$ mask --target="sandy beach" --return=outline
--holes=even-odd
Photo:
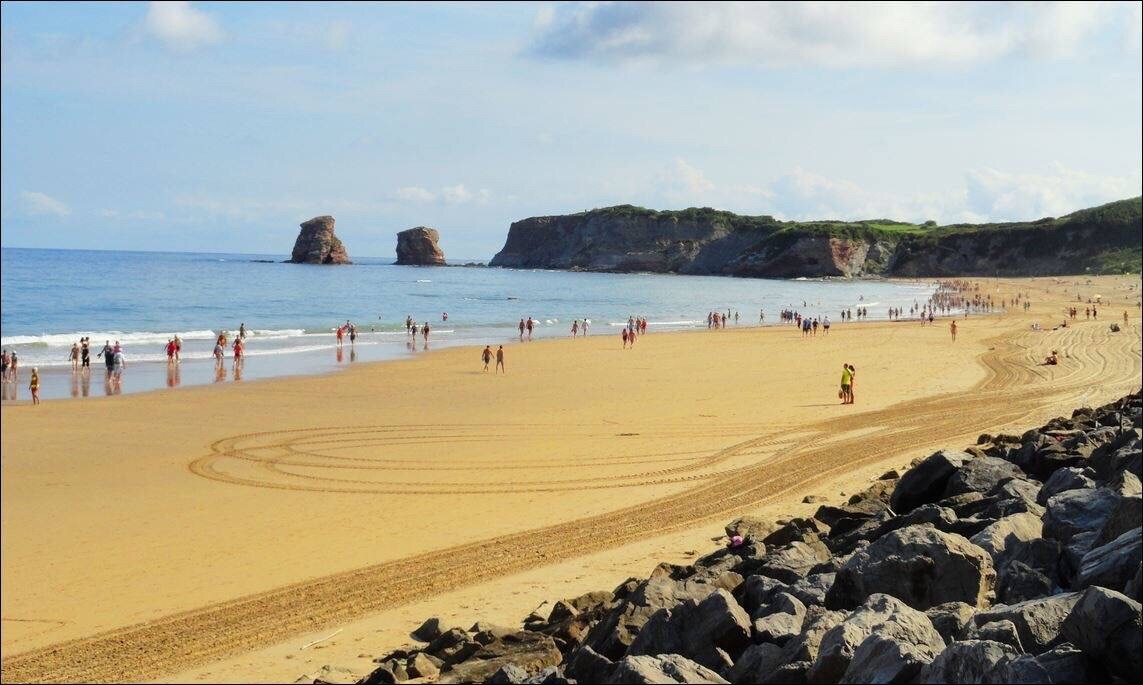
[[[1019,431],[1081,405],[1107,402],[1140,387],[1139,276],[979,281],[997,301],[1028,292],[1031,310],[960,319],[955,343],[943,318],[930,327],[911,321],[835,325],[829,335],[806,340],[790,326],[647,335],[625,351],[616,335],[506,345],[506,376],[482,372],[478,347],[441,350],[406,361],[358,365],[342,373],[127,395],[107,399],[4,405],[2,417],[3,674],[6,681],[150,680],[289,681],[325,663],[367,670],[370,657],[401,644],[421,620],[435,614],[466,626],[476,619],[512,624],[541,602],[614,585],[663,561],[680,561],[713,548],[724,523],[745,512],[787,517],[805,512],[808,493],[839,501],[888,466],[898,466],[937,447],[963,447],[983,432]],[[1079,320],[1053,331],[1077,297],[1101,293],[1107,302],[1096,321]],[[843,361],[857,366],[856,405],[840,406],[836,389]],[[1108,330],[1127,310],[1130,320],[1119,334]],[[1059,366],[1038,365],[1055,348]],[[335,636],[303,651],[300,647],[337,631]]]

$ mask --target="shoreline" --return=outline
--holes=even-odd
[[[180,612],[199,620],[226,618],[226,601],[372,568],[441,567],[439,590],[461,582],[490,583],[504,574],[475,556],[460,576],[458,550],[500,539],[536,569],[587,553],[562,543],[604,531],[605,557],[635,538],[653,540],[662,526],[679,531],[698,529],[729,511],[788,505],[804,493],[779,486],[776,476],[797,483],[821,482],[823,470],[850,475],[928,444],[1041,414],[1138,379],[1138,313],[1121,336],[1108,335],[1104,321],[1035,334],[1025,326],[1036,314],[972,318],[953,345],[943,327],[864,325],[809,341],[761,328],[647,337],[632,351],[620,351],[618,341],[519,347],[511,352],[507,376],[482,378],[476,356],[457,348],[398,365],[360,365],[353,374],[276,379],[277,383],[234,386],[231,393],[159,393],[112,403],[49,403],[35,409],[4,406],[5,618],[71,613],[69,623],[42,634],[8,623],[4,658],[142,622],[138,639]],[[862,380],[853,409],[837,406],[833,369],[843,356],[856,362]],[[234,655],[274,643],[273,630],[259,622],[248,639],[229,632]],[[1058,368],[1035,367],[1041,345],[1058,345],[1076,357]],[[334,602],[310,606],[340,624],[369,605],[342,608]],[[46,568],[39,553],[44,538],[69,549],[69,556]],[[540,526],[564,526],[555,541],[513,537]],[[102,420],[120,428],[130,440],[92,440]],[[650,517],[634,532],[587,523],[596,516],[626,525]],[[150,667],[124,663],[119,678],[139,679]],[[942,374],[916,374],[934,358],[942,359]],[[66,592],[34,592],[31,577],[49,588],[68,583]],[[552,543],[562,545],[538,560],[525,556]],[[80,650],[95,659],[99,640],[92,636]],[[77,596],[88,597],[94,613],[77,613]],[[30,515],[45,506],[57,513],[50,521]],[[1035,291],[1052,283],[1006,282]],[[241,452],[256,460],[245,465],[228,454]],[[139,497],[114,498],[127,487]],[[210,639],[206,623],[194,639]],[[283,623],[274,630],[307,632]],[[384,607],[397,598],[372,597]],[[433,588],[412,587],[423,598]]]

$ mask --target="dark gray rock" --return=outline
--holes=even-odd
[[[995,582],[995,574],[989,554],[959,535],[942,532],[927,526],[912,526],[887,534],[855,554],[839,571],[826,599],[829,608],[855,608],[873,593],[885,593],[897,597],[913,608],[924,610],[944,602],[961,601],[977,607],[986,605]]]
[[[753,575],[746,578],[740,586],[734,590],[733,594],[741,606],[749,613],[753,615],[761,608],[769,604],[778,593],[789,591],[788,585],[768,576]]]
[[[986,456],[975,458],[959,467],[949,478],[943,496],[948,497],[969,492],[989,493],[1004,481],[1010,479],[1025,479],[1025,474],[1020,468],[1008,461],[998,458]]]
[[[713,578],[705,577],[690,578],[686,568],[662,564],[652,572],[651,577],[640,583],[616,606],[607,612],[601,620],[587,634],[584,643],[600,654],[614,660],[623,656],[639,631],[654,614],[661,609],[670,609],[689,599],[700,601],[718,589],[734,590],[743,580],[737,573],[725,573]]]
[[[529,675],[525,670],[513,664],[508,664],[501,667],[488,678],[484,682],[490,685],[503,685],[524,683],[528,679]]]
[[[608,680],[603,682],[609,685],[636,685],[652,683],[728,683],[726,680],[713,671],[676,654],[665,654],[656,656],[646,655],[628,656],[617,662]]]
[[[551,637],[526,631],[521,631],[480,646],[476,651],[463,660],[446,661],[437,683],[462,683],[481,682],[490,677],[503,666],[512,664],[530,673],[559,664],[564,657]]]
[[[753,638],[755,642],[769,642],[779,645],[783,645],[801,632],[802,626],[806,613],[806,606],[796,598],[781,591],[769,604],[753,615]]]
[[[1040,655],[1022,655],[1003,664],[996,675],[994,682],[1009,685],[1038,685],[1044,683],[1103,683],[1109,681],[1106,672],[1070,643],[1064,643]]]
[[[1139,565],[1132,580],[1126,586],[1124,594],[1140,602],[1143,591],[1143,565]]]
[[[436,617],[432,617],[423,622],[421,626],[409,634],[412,639],[422,642],[431,642],[442,635],[442,629],[440,619]]]
[[[1127,583],[1132,580],[1143,559],[1143,529],[1136,527],[1123,533],[1117,538],[1099,547],[1092,548],[1083,558],[1075,584],[1076,590],[1096,585],[1117,591],[1126,591]]]
[[[1090,587],[1084,591],[1062,626],[1063,635],[1087,655],[1106,667],[1112,674],[1130,682],[1136,682],[1143,671],[1143,627],[1140,603],[1122,594],[1101,587]]]
[[[729,672],[728,677],[732,683],[770,682],[757,675],[771,676],[783,663],[784,651],[782,647],[772,643],[752,644],[745,650]]]
[[[1019,633],[1015,624],[1011,621],[1006,619],[986,623],[980,626],[972,626],[963,639],[970,640],[985,640],[1003,643],[1009,645],[1021,653],[1025,652],[1020,640]]]
[[[427,645],[423,651],[441,660],[446,664],[458,663],[466,659],[478,650],[481,645],[470,637],[468,633],[459,628],[453,628],[439,636]]]
[[[872,596],[846,619],[823,635],[817,657],[807,673],[807,680],[812,683],[834,683],[845,677],[857,650],[873,634],[889,642],[896,643],[896,648],[879,640],[863,653],[863,660],[851,677],[856,678],[858,674],[884,673],[892,666],[888,662],[890,655],[896,654],[901,660],[897,665],[898,672],[911,671],[905,679],[910,678],[945,647],[944,641],[925,614],[909,607],[897,598],[882,594]]]
[[[565,661],[564,668],[566,676],[580,683],[602,683],[608,681],[614,668],[614,663],[600,655],[587,646],[581,646],[573,651]]]
[[[1007,559],[1007,552],[1010,545],[1019,542],[1026,542],[1041,537],[1042,523],[1039,517],[1031,513],[1026,512],[1005,517],[994,522],[975,535],[970,538],[971,542],[989,553],[993,560],[995,567],[1000,568]]]
[[[781,647],[769,644],[753,645],[744,652],[730,672],[734,682],[805,682],[805,675],[811,664],[817,658],[822,636],[846,617],[840,612],[829,611],[817,606],[812,606],[807,609],[801,633]]]
[[[1094,546],[1101,546],[1113,540],[1128,531],[1139,528],[1143,519],[1143,497],[1136,495],[1129,495],[1120,497],[1111,513],[1102,528],[1094,543]]]
[[[831,530],[835,527],[838,521],[844,518],[853,519],[865,519],[872,518],[889,509],[888,504],[878,498],[859,499],[855,503],[838,506],[830,505],[822,505],[816,511],[813,518],[830,526]]]
[[[918,682],[927,684],[942,685],[946,683],[970,684],[989,683],[994,682],[1001,668],[1008,662],[1018,657],[1019,653],[1012,647],[1002,643],[979,640],[967,640],[951,644],[943,651],[927,666],[923,668],[918,678]]]
[[[1118,502],[1119,496],[1107,488],[1096,488],[1064,491],[1049,498],[1046,512],[1043,521],[1043,536],[1058,540],[1066,545],[1076,534],[1084,532],[1093,532],[1097,535],[1114,510]]]
[[[946,643],[950,643],[959,638],[972,621],[973,616],[975,612],[975,608],[963,602],[946,602],[927,609],[925,613],[929,618],[934,628],[942,637]]]
[[[672,609],[662,609],[651,618],[635,638],[627,651],[628,656],[664,654],[678,654],[714,670],[728,668],[733,662],[727,663],[726,657],[735,658],[751,643],[751,618],[726,590],[718,589],[701,601],[686,600]]]
[[[950,479],[959,467],[971,461],[972,457],[967,453],[948,450],[943,450],[933,454],[910,468],[898,481],[890,500],[890,506],[897,514],[906,513],[923,504],[935,502],[941,498]]]
[[[1095,481],[1085,474],[1085,469],[1080,467],[1072,467],[1056,470],[1042,486],[1037,496],[1037,504],[1046,505],[1051,496],[1070,490],[1092,488],[1096,486]]]
[[[1041,571],[1017,560],[1009,560],[998,573],[998,579],[996,592],[998,601],[1004,604],[1014,604],[1050,595],[1057,586],[1054,581]]]
[[[772,519],[754,516],[744,516],[736,519],[724,527],[727,538],[739,536],[752,538],[761,541],[780,527]]]
[[[1015,625],[1024,651],[1033,654],[1041,654],[1064,641],[1060,634],[1061,625],[1072,609],[1079,597],[1078,593],[1066,593],[1047,597],[1043,597],[1008,606],[998,606],[976,614],[974,620],[976,626],[982,627],[991,622],[1005,620],[1010,621]]]
[[[767,546],[780,547],[796,541],[807,542],[825,535],[829,533],[829,527],[814,518],[795,518],[766,535],[762,540]]]
[[[829,572],[825,573],[813,573],[789,586],[789,592],[804,604],[809,605],[824,605],[826,596],[836,579],[836,573]]]
[[[307,220],[300,225],[300,231],[292,251],[291,257],[288,261],[294,263],[319,264],[351,264],[344,246],[334,233],[335,220],[332,216],[324,215]]]
[[[808,542],[793,542],[781,548],[772,551],[753,569],[755,573],[772,577],[786,583],[793,583],[806,576],[817,565],[829,559],[831,555],[828,546],[817,540],[812,540]]]

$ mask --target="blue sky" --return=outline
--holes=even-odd
[[[703,206],[790,218],[893,218],[947,222],[1038,218],[1139,194],[1143,185],[1143,103],[1139,3],[825,5],[789,3],[282,4],[266,3],[3,3],[0,108],[0,241],[4,246],[288,253],[301,220],[331,213],[351,255],[391,257],[397,232],[419,224],[437,227],[449,258],[488,258],[499,249],[513,220],[624,203],[663,209]]]

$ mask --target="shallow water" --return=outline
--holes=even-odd
[[[355,265],[334,267],[284,264],[285,255],[114,252],[4,248],[0,252],[0,333],[4,349],[18,353],[21,371],[18,385],[6,384],[4,398],[28,399],[28,370],[37,365],[44,374],[42,398],[100,396],[111,393],[329,371],[351,363],[402,358],[425,351],[419,335],[414,353],[405,330],[406,315],[430,324],[430,347],[495,344],[516,340],[519,319],[536,319],[535,337],[568,336],[573,319],[590,320],[590,335],[615,334],[630,316],[646,316],[653,331],[702,328],[708,311],[740,311],[739,326],[758,325],[760,308],[771,325],[783,307],[839,322],[841,309],[868,306],[871,319],[885,318],[887,307],[923,303],[935,288],[931,285],[874,281],[778,280],[648,274],[610,274],[480,268],[395,266],[383,259],[359,259]],[[215,337],[222,329],[234,333],[243,322],[248,332],[246,360],[237,379],[228,356],[223,375],[217,375],[211,356]],[[93,357],[107,340],[121,342],[128,364],[121,387],[106,387],[101,360]],[[91,337],[93,373],[71,375],[70,348],[82,335]],[[339,361],[333,330],[350,319],[361,333],[352,350],[347,343]],[[182,364],[168,369],[164,346],[174,333],[183,339]]]

